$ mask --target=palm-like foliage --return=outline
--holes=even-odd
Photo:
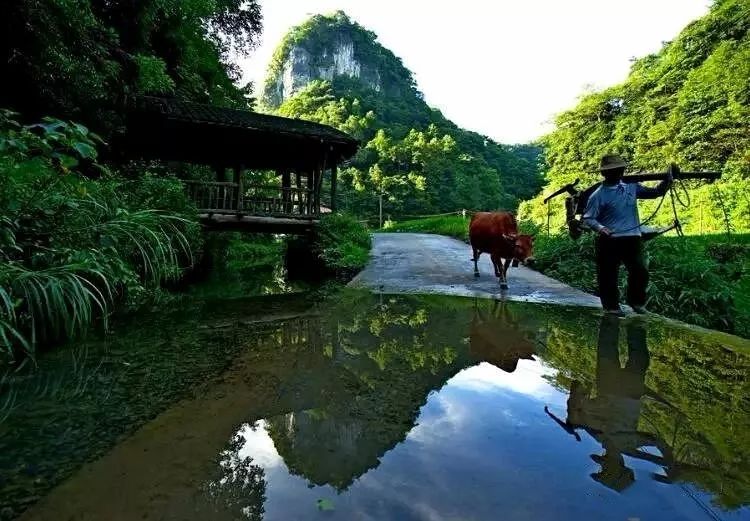
[[[18,346],[32,354],[39,343],[70,337],[82,333],[98,318],[105,327],[114,300],[124,297],[141,296],[164,280],[177,278],[184,268],[193,264],[193,242],[197,236],[195,220],[191,218],[179,182],[175,180],[155,180],[149,177],[125,181],[100,168],[104,176],[95,182],[76,172],[80,161],[95,159],[96,152],[87,130],[81,126],[50,120],[43,125],[23,127],[8,119],[8,113],[0,114],[0,148],[0,233],[0,348],[12,354]],[[153,197],[153,191],[169,193],[164,208],[143,208],[161,200]]]
[[[29,270],[15,263],[8,263],[0,267],[0,283],[4,287],[0,290],[10,303],[18,302],[19,313],[12,309],[10,317],[12,321],[18,323],[19,315],[28,320],[31,346],[35,344],[39,336],[57,335],[61,334],[71,336],[86,329],[92,321],[97,311],[106,319],[109,303],[112,299],[112,288],[110,282],[103,273],[82,263],[55,266],[39,270]]]

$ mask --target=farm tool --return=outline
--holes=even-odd
[[[582,219],[589,197],[600,186],[601,182],[595,184],[583,190],[576,188],[581,180],[577,178],[574,182],[566,184],[547,197],[542,201],[548,206],[548,233],[549,229],[550,207],[549,202],[554,198],[563,194],[567,194],[565,200],[566,222],[570,236],[576,241],[584,231],[591,231]],[[666,173],[653,173],[641,172],[622,176],[622,183],[634,183],[648,181],[660,181],[666,179],[670,172],[675,182],[681,182],[685,180],[704,180],[710,183],[721,178],[721,173],[708,171],[700,172],[682,172],[677,165],[671,164]],[[668,192],[673,207],[674,221],[670,226],[657,228],[644,226],[656,216],[667,194],[663,196],[653,213],[642,222],[641,232],[645,241],[674,229],[681,235],[681,224],[677,215],[677,201],[684,207],[689,206],[689,196],[687,201],[683,200],[672,184]],[[686,188],[681,184],[681,188],[684,194],[687,194]]]

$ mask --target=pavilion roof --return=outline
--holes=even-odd
[[[244,110],[220,107],[173,99],[149,97],[140,97],[130,115],[123,143],[126,156],[215,165],[238,166],[255,169],[285,169],[305,171],[318,167],[325,162],[326,167],[349,158],[355,154],[360,142],[347,134],[329,126],[299,119],[286,118]]]

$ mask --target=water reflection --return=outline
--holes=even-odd
[[[247,519],[251,521],[262,521],[264,512],[264,503],[266,499],[266,490],[265,471],[261,466],[254,464],[252,457],[242,454],[241,449],[245,443],[245,438],[238,432],[232,439],[228,447],[221,453],[216,477],[206,483],[205,488],[206,495],[210,498],[209,504],[213,507],[209,512],[213,517],[227,511],[234,519]]]
[[[665,451],[666,445],[650,434],[637,430],[641,412],[641,402],[646,392],[645,379],[650,360],[647,344],[646,323],[636,319],[627,322],[625,327],[627,335],[627,362],[621,367],[619,352],[620,321],[617,317],[603,316],[600,324],[597,347],[595,389],[590,389],[576,379],[571,383],[570,392],[567,402],[567,419],[563,422],[545,407],[545,412],[567,432],[580,442],[581,438],[576,429],[583,429],[601,443],[604,453],[591,455],[592,459],[600,465],[600,470],[590,475],[593,479],[620,493],[634,482],[634,472],[625,463],[624,454],[637,458],[641,457],[655,461],[662,459],[640,451],[641,447],[653,445]]]
[[[483,309],[484,305],[475,302],[474,314],[472,320],[470,338],[470,352],[473,358],[478,361],[487,361],[507,372],[514,372],[520,359],[531,360],[535,350],[535,343],[529,339],[530,333],[521,330],[521,321],[513,314],[508,303],[494,301],[489,313]]]
[[[135,519],[147,514],[164,519],[392,519],[506,519],[704,519],[709,511],[714,518],[739,519],[750,514],[750,397],[748,356],[705,334],[650,320],[601,319],[593,311],[429,296],[395,297],[343,291],[319,305],[288,298],[250,305],[236,302],[211,305],[185,318],[124,333],[103,352],[91,345],[85,370],[69,371],[65,392],[29,398],[9,415],[0,436],[0,499],[16,508],[19,486],[34,493],[47,492],[42,485],[13,474],[29,465],[69,468],[92,456],[85,444],[114,444],[81,418],[91,414],[106,432],[123,433],[139,420],[155,416],[183,388],[205,380],[221,359],[227,368],[222,375],[170,408],[58,488],[28,514],[28,519]],[[54,445],[46,434],[32,441],[13,439],[13,433],[44,432],[43,424],[67,421],[69,433],[81,443]],[[6,388],[28,396],[17,381]],[[41,372],[25,382],[44,382]]]

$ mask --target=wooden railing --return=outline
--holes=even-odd
[[[234,214],[260,216],[306,218],[319,218],[320,210],[316,204],[314,193],[311,189],[303,188],[260,185],[243,185],[241,190],[237,183],[229,182],[183,181],[189,197],[194,201],[200,213],[219,214]]]
[[[192,181],[184,181],[189,198],[193,201],[200,212],[221,213],[234,213],[239,209],[238,198],[238,185],[231,182],[214,182]]]

